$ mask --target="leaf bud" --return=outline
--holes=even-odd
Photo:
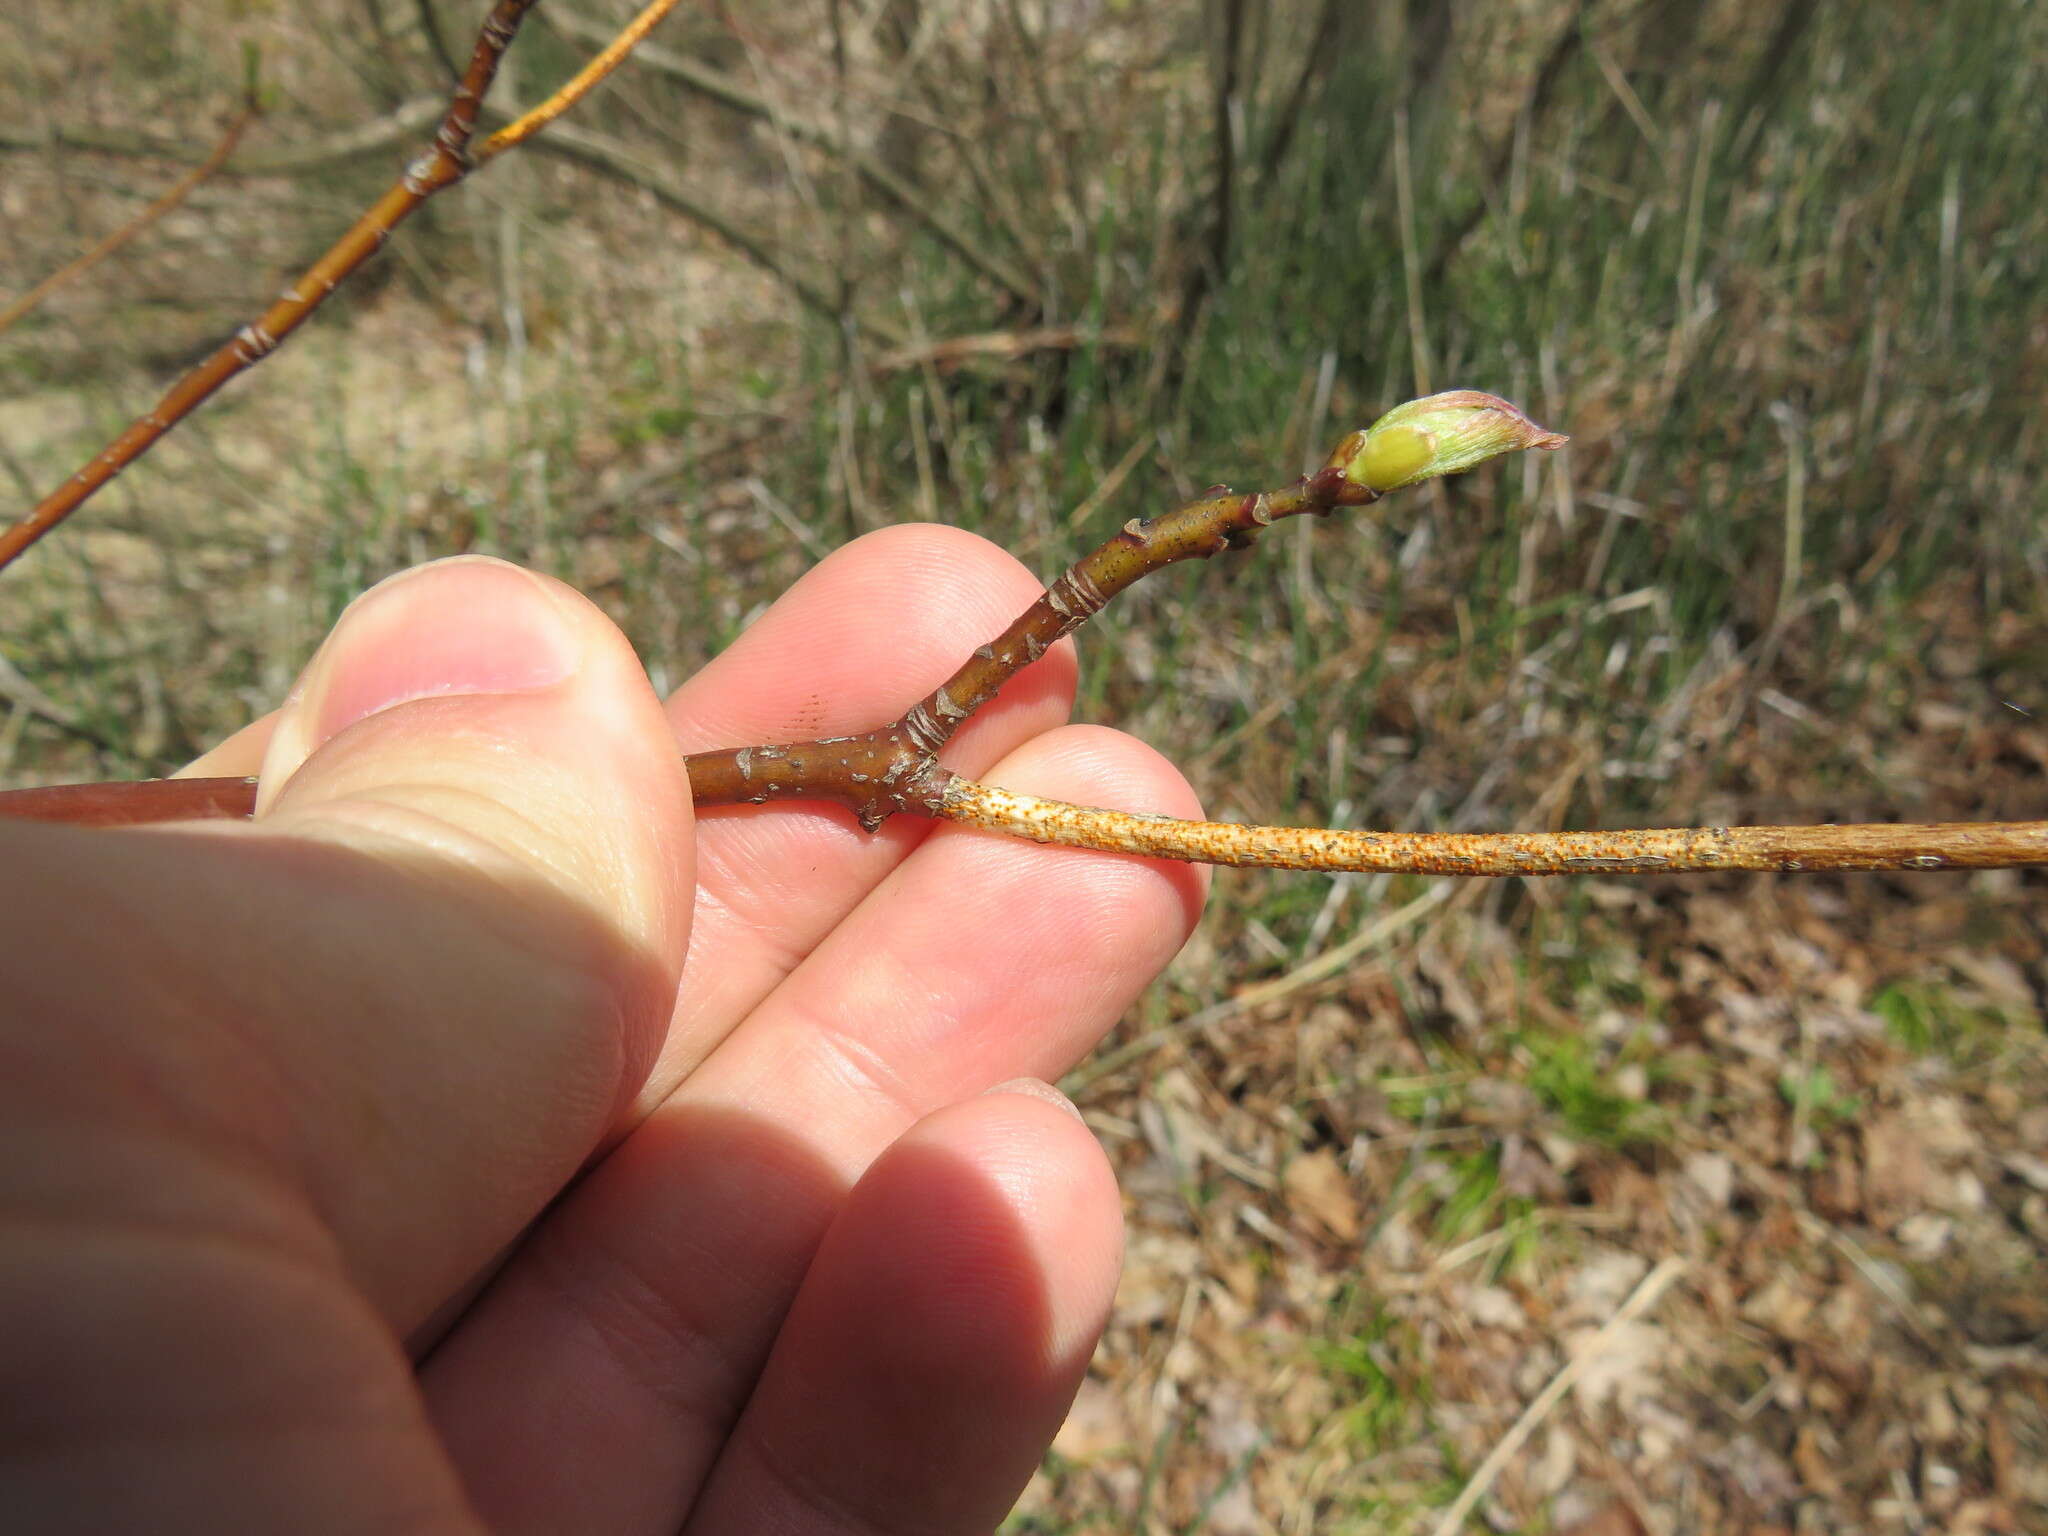
[[[1381,494],[1435,477],[1464,472],[1494,457],[1530,449],[1556,449],[1569,439],[1539,426],[1515,406],[1498,397],[1474,390],[1457,390],[1410,401],[1391,410],[1362,433],[1353,433],[1344,440],[1330,462],[1341,467],[1347,480]]]

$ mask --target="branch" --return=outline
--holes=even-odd
[[[1115,537],[1068,569],[999,636],[977,649],[950,679],[896,721],[860,736],[697,754],[689,759],[691,783],[700,803],[759,803],[782,799],[829,799],[848,807],[870,831],[897,811],[939,814],[944,787],[936,756],[961,724],[1008,680],[1143,576],[1176,562],[1249,546],[1260,530],[1280,518],[1370,504],[1380,493],[1349,480],[1336,465],[1283,490],[1239,495],[1225,490],[1148,521],[1131,520]]]
[[[415,0],[418,23],[434,59],[451,84],[459,80],[461,72],[442,34],[432,0]]]
[[[789,289],[807,307],[837,327],[843,316],[838,299],[780,260],[770,247],[671,179],[640,160],[622,143],[574,124],[562,124],[533,147],[597,171],[644,192],[669,209],[707,229]],[[886,345],[903,346],[909,337],[901,328],[880,319],[862,317],[856,323]]]
[[[652,0],[609,47],[540,106],[493,134],[472,155],[470,146],[485,96],[523,20],[537,0],[499,0],[482,26],[468,67],[452,97],[431,146],[348,232],[259,318],[178,380],[153,410],[133,422],[117,439],[14,525],[0,532],[0,570],[7,566],[121,472],[228,381],[274,351],[388,238],[392,230],[431,196],[463,179],[470,171],[539,131],[608,75],[631,45],[674,6],[677,0]]]
[[[0,333],[7,330],[49,296],[111,256],[182,203],[188,195],[227,161],[259,109],[252,97],[240,109],[211,153],[140,213],[85,252],[58,269],[0,311]]]
[[[946,682],[896,720],[860,735],[696,753],[685,760],[694,798],[699,807],[790,800],[837,802],[871,832],[892,814],[909,811],[1043,843],[1238,866],[1479,876],[1723,871],[1928,870],[2048,865],[2048,823],[2012,823],[1734,828],[1532,834],[1430,834],[1257,827],[1071,805],[968,780],[940,766],[937,758],[960,725],[1008,681],[1136,581],[1171,564],[1250,546],[1262,530],[1281,518],[1372,505],[1386,493],[1524,449],[1554,449],[1566,442],[1499,398],[1473,391],[1455,391],[1404,404],[1341,442],[1322,470],[1279,490],[1240,494],[1221,488],[1151,520],[1133,519],[1114,537],[1065,571],[1005,631],[974,651]],[[112,826],[200,816],[246,816],[254,810],[254,782],[246,779],[182,779],[135,785],[74,786],[0,794],[0,814]]]
[[[1316,81],[1327,74],[1336,51],[1342,17],[1341,0],[1325,0],[1301,65],[1286,99],[1277,114],[1261,155],[1254,184],[1262,188],[1273,189],[1302,121],[1309,95]]]
[[[1029,279],[944,215],[928,198],[874,157],[847,142],[841,134],[824,125],[779,113],[763,98],[747,90],[721,72],[658,45],[649,45],[637,51],[636,61],[714,102],[747,116],[768,121],[791,138],[844,160],[873,188],[999,288],[1035,312],[1043,307],[1041,296]],[[548,23],[573,38],[586,42],[603,33],[603,26],[570,11],[547,12]]]
[[[1478,876],[1721,872],[1924,871],[2048,865],[2048,822],[1734,827],[1546,833],[1402,833],[1278,827],[1197,821],[1069,804],[948,775],[944,777],[935,814],[941,818],[1042,843],[1230,866],[1312,871]]]
[[[1587,19],[1588,0],[1580,0],[1571,17],[1559,31],[1543,61],[1523,107],[1501,135],[1488,158],[1479,193],[1457,220],[1442,233],[1426,266],[1425,285],[1434,288],[1480,222],[1511,167],[1517,134],[1526,131],[1532,134],[1553,103],[1564,71],[1583,46]]]
[[[317,143],[233,160],[223,168],[223,175],[245,177],[300,174],[387,151],[436,121],[446,111],[446,98],[423,96],[400,105],[385,116]],[[24,152],[51,148],[191,165],[202,163],[202,158],[186,144],[137,136],[116,135],[58,129],[46,135],[23,133],[0,126],[0,150]]]
[[[489,160],[534,136],[577,103],[600,82],[611,74],[674,6],[678,0],[649,0],[640,13],[566,84],[543,103],[492,135],[477,154],[479,163]]]

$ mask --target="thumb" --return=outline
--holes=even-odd
[[[495,559],[466,555],[401,572],[368,591],[347,609],[281,709],[262,763],[256,814],[273,829],[356,843],[386,835],[436,848],[459,860],[519,869],[579,903],[604,910],[629,942],[660,948],[676,941],[688,914],[689,795],[682,760],[658,700],[623,634],[593,605],[565,584]]]
[[[691,903],[690,802],[682,758],[652,689],[623,635],[569,587],[498,561],[464,557],[401,573],[349,607],[281,710],[263,765],[252,841],[275,907],[245,917],[254,939],[242,952],[277,999],[254,1024],[282,1059],[294,1106],[294,1156],[364,1286],[397,1321],[414,1321],[550,1199],[615,1121],[653,1059],[674,1004]]]

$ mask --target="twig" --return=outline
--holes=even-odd
[[[485,163],[540,132],[609,76],[672,9],[678,0],[649,0],[640,13],[569,81],[544,102],[489,137],[477,153],[477,163]],[[461,103],[463,92],[458,88],[457,101]]]
[[[416,11],[420,27],[430,51],[451,85],[459,81],[461,74],[460,68],[451,52],[441,31],[432,0],[416,0]]]
[[[624,144],[575,124],[558,124],[551,134],[534,142],[533,148],[589,167],[646,193],[667,208],[704,227],[789,289],[803,304],[836,326],[841,316],[838,299],[782,261],[768,245],[722,215],[711,205],[639,159]],[[908,334],[888,322],[863,316],[858,323],[888,345],[901,345]]]
[[[1150,521],[1130,520],[1119,534],[1067,570],[1000,636],[978,648],[949,680],[897,721],[860,736],[696,755],[690,759],[691,782],[715,803],[763,803],[777,798],[830,799],[845,805],[871,830],[896,811],[938,814],[944,777],[935,759],[954,731],[1007,681],[1140,578],[1171,563],[1248,547],[1262,529],[1280,518],[1365,505],[1380,499],[1377,493],[1351,481],[1336,464],[1274,493],[1214,493]]]
[[[1244,14],[1243,0],[1224,0],[1222,35],[1217,55],[1212,59],[1213,87],[1211,109],[1215,182],[1202,249],[1190,264],[1179,295],[1178,312],[1193,322],[1211,294],[1222,286],[1228,274],[1238,173],[1236,125]]]
[[[1522,110],[1501,135],[1489,157],[1478,194],[1459,217],[1442,234],[1426,267],[1425,285],[1435,289],[1451,262],[1456,259],[1479,222],[1511,167],[1517,133],[1525,123],[1530,133],[1550,109],[1566,68],[1583,46],[1589,0],[1580,0],[1573,13],[1557,34],[1538,72]]]
[[[115,744],[108,736],[53,699],[17,668],[4,654],[0,654],[0,696],[18,709],[103,752],[116,751]]]
[[[220,169],[232,153],[260,109],[252,99],[239,110],[211,153],[133,219],[38,283],[0,311],[0,333],[7,330],[49,296],[111,256],[182,203],[194,189]]]
[[[179,778],[98,784],[79,784],[22,789],[0,793],[0,816],[100,827],[123,827],[173,821],[247,818],[254,813],[256,779],[236,778]]]
[[[1328,74],[1336,52],[1342,16],[1340,0],[1325,0],[1289,94],[1278,112],[1261,155],[1255,185],[1271,193],[1298,131],[1312,86]]]
[[[873,359],[869,366],[872,373],[882,374],[933,365],[943,370],[971,360],[1010,362],[1037,352],[1078,350],[1086,347],[1132,349],[1144,346],[1146,336],[1137,326],[1066,325],[980,332],[939,338],[898,348]],[[1142,445],[1149,448],[1153,439],[1148,435]]]
[[[382,117],[317,143],[234,159],[222,168],[221,175],[237,177],[290,176],[389,151],[436,121],[446,110],[447,98],[423,96],[401,104]],[[204,161],[188,144],[136,136],[98,133],[62,128],[47,134],[23,133],[0,125],[0,150],[21,152],[55,149],[191,165]]]
[[[1738,827],[1533,833],[1408,833],[1277,827],[1198,821],[1070,804],[947,775],[932,813],[942,818],[1043,843],[1231,866],[1316,871],[1480,876],[1594,874],[1674,874],[1722,872],[1926,871],[2048,865],[2048,822],[1898,824]]]
[[[655,44],[637,50],[636,62],[735,112],[769,121],[791,138],[845,160],[869,185],[1002,290],[1035,312],[1043,303],[1036,286],[1018,270],[946,216],[933,201],[870,154],[849,143],[843,134],[820,123],[775,112],[768,102],[715,69]],[[571,37],[585,42],[604,33],[602,25],[571,11],[546,12],[547,23]]]
[[[1484,1498],[1503,1469],[1593,1362],[1610,1347],[1621,1330],[1651,1309],[1686,1268],[1685,1260],[1669,1255],[1648,1273],[1605,1325],[1552,1379],[1522,1413],[1500,1442],[1492,1449],[1436,1525],[1434,1536],[1456,1536],[1477,1504]]]
[[[463,179],[473,168],[523,141],[572,105],[615,68],[629,46],[673,7],[677,0],[652,0],[609,48],[532,112],[497,131],[472,153],[471,140],[487,93],[506,51],[535,0],[499,0],[482,25],[467,71],[455,90],[432,145],[348,232],[259,318],[176,382],[153,410],[133,422],[117,439],[14,525],[0,532],[0,569],[6,566],[62,521],[228,381],[274,351],[388,238],[392,230],[431,196]]]
[[[1277,519],[1374,504],[1382,493],[1528,448],[1555,449],[1567,440],[1538,426],[1509,403],[1476,391],[1456,391],[1399,406],[1368,430],[1347,435],[1324,468],[1280,490],[1242,494],[1221,488],[1151,520],[1131,519],[1117,535],[1062,573],[1003,633],[976,649],[945,683],[895,721],[859,735],[702,752],[686,760],[698,805],[760,804],[789,799],[837,802],[872,831],[893,813],[925,814],[1045,843],[1240,866],[1478,876],[1759,870],[1935,870],[2048,865],[2048,823],[1764,827],[1546,833],[1434,834],[1256,827],[1093,808],[1049,800],[963,779],[940,766],[937,758],[959,726],[1011,679],[1136,581],[1173,563],[1247,547]],[[176,814],[178,789],[156,788],[148,810],[120,805],[121,786],[96,786],[67,807],[63,791],[38,791],[34,800],[0,794],[0,812],[95,822],[153,820]],[[201,814],[246,814],[251,797],[234,783],[184,781]]]

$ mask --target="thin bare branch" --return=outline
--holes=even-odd
[[[1193,821],[1050,801],[959,777],[937,762],[958,727],[1013,677],[1143,576],[1180,561],[1245,548],[1278,518],[1373,504],[1384,491],[1466,469],[1504,453],[1565,443],[1499,398],[1465,389],[1406,403],[1339,443],[1325,468],[1277,491],[1240,494],[1222,488],[1152,520],[1133,519],[1112,539],[1065,571],[1003,633],[976,649],[945,683],[895,721],[860,735],[696,753],[685,760],[699,806],[819,799],[844,805],[869,831],[899,812],[920,813],[1043,843],[1237,866],[1471,876],[1837,870],[1914,871],[2048,865],[2048,823],[1753,827],[1551,833],[1433,834],[1282,828]],[[250,814],[255,796],[247,780],[187,780],[0,793],[0,814],[110,824],[189,816]]]
[[[435,60],[451,84],[459,80],[461,72],[442,33],[432,0],[416,0],[416,13],[422,33]]]
[[[937,755],[960,725],[1016,674],[1143,576],[1177,562],[1249,546],[1260,530],[1283,517],[1369,504],[1379,497],[1332,467],[1279,491],[1247,494],[1220,491],[1151,520],[1132,519],[1116,536],[1068,569],[1000,635],[975,650],[950,679],[896,721],[860,736],[697,754],[688,760],[692,786],[699,803],[760,803],[783,799],[826,799],[845,805],[870,829],[897,812],[936,814],[938,807]]]
[[[173,778],[158,780],[50,786],[0,792],[0,816],[99,827],[115,827],[210,819],[245,819],[253,814],[257,781],[252,778]]]
[[[1426,267],[1425,285],[1434,287],[1458,255],[1496,197],[1512,163],[1517,132],[1532,132],[1554,103],[1566,69],[1583,47],[1590,0],[1579,0],[1571,16],[1560,29],[1537,72],[1524,106],[1512,124],[1504,130],[1488,156],[1480,193],[1438,239]]]
[[[865,182],[1006,293],[1035,310],[1043,307],[1038,290],[1023,274],[949,218],[925,195],[874,157],[848,142],[843,134],[823,124],[777,112],[764,98],[744,88],[723,73],[656,44],[637,49],[634,61],[735,112],[771,122],[791,139],[843,159]],[[589,42],[606,30],[602,25],[573,12],[551,11],[545,15],[549,24],[576,40]]]
[[[19,710],[103,752],[112,752],[117,749],[107,735],[75,713],[57,702],[18,669],[4,654],[0,654],[0,698]]]
[[[653,0],[601,54],[544,103],[491,136],[474,154],[470,146],[486,96],[503,58],[535,0],[499,0],[481,27],[469,64],[448,105],[431,146],[311,269],[259,318],[176,382],[153,410],[135,421],[111,444],[13,526],[0,531],[0,569],[5,567],[61,522],[229,380],[274,351],[389,237],[391,231],[432,195],[463,179],[471,169],[536,133],[612,71],[628,49],[672,8],[676,0]]]
[[[947,774],[939,786],[938,817],[1043,843],[1239,867],[1467,876],[1711,873],[1715,872],[1926,871],[2048,865],[2048,822],[1739,827],[1548,833],[1401,833],[1277,827],[1198,821],[1076,805],[1012,791]]]
[[[292,176],[387,152],[405,142],[439,119],[446,109],[447,97],[422,96],[402,104],[382,117],[316,143],[258,154],[244,153],[224,164],[220,174],[229,177]],[[0,125],[0,151],[32,152],[53,149],[196,166],[206,158],[186,144],[140,136],[57,129],[46,135],[26,133]]]
[[[782,260],[766,242],[727,218],[708,202],[635,155],[626,145],[574,123],[560,123],[547,135],[533,141],[530,147],[588,167],[648,194],[659,203],[713,233],[789,289],[807,307],[836,326],[841,321],[841,308],[835,296]],[[901,327],[877,317],[861,316],[856,322],[882,344],[898,348],[906,344],[909,336]]]
[[[678,0],[650,0],[640,13],[570,80],[539,105],[492,134],[477,153],[477,163],[486,162],[540,132],[609,76],[672,9]]]
[[[181,204],[194,189],[220,169],[231,156],[250,123],[259,113],[253,100],[239,110],[210,154],[140,213],[92,247],[58,269],[0,311],[0,333],[7,330],[47,298],[115,253]]]
[[[1260,155],[1255,186],[1272,191],[1300,127],[1313,86],[1328,73],[1336,49],[1342,18],[1341,0],[1324,0],[1299,70],[1283,104],[1277,112]]]

